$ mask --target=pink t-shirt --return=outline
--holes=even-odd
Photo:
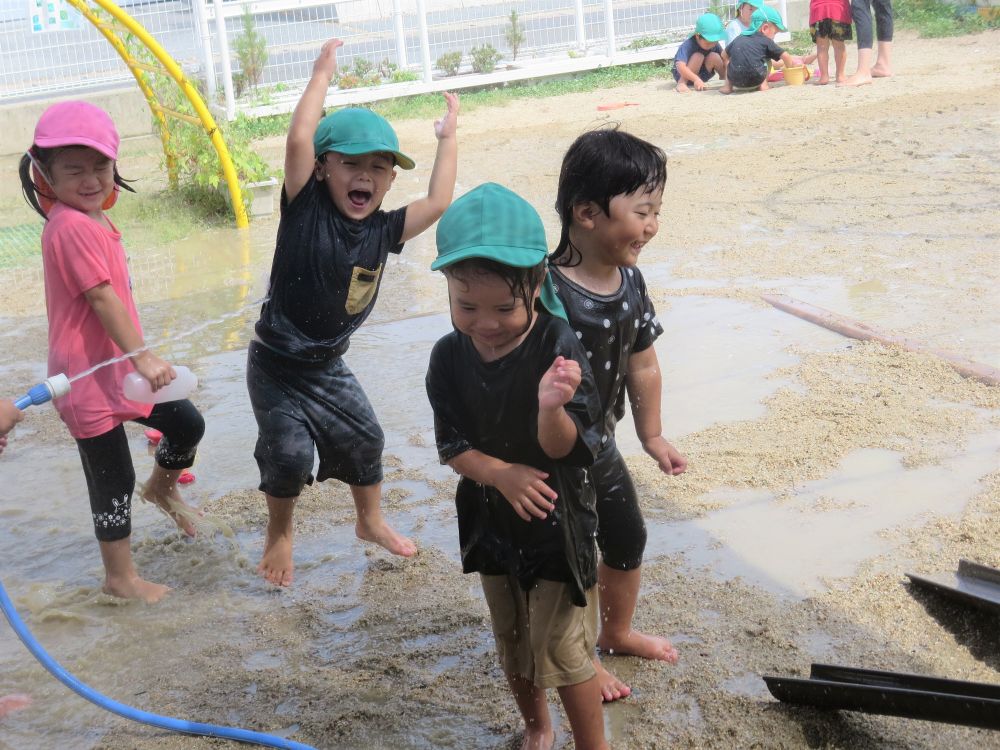
[[[809,21],[810,25],[829,19],[841,23],[848,24],[852,23],[850,0],[811,0],[810,5],[810,14]]]
[[[131,285],[120,233],[108,229],[84,213],[57,202],[50,211],[42,236],[42,248],[49,333],[48,375],[63,373],[71,377],[102,361],[122,355],[84,295],[89,290],[108,281],[124,304],[136,329],[142,333],[131,291]],[[109,431],[122,422],[151,414],[152,406],[126,400],[122,392],[122,379],[135,368],[126,360],[100,369],[91,375],[75,382],[67,395],[53,402],[74,438],[94,437]]]

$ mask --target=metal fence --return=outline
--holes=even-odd
[[[337,59],[344,77],[328,99],[329,104],[350,103],[592,69],[597,67],[672,57],[678,43],[691,33],[696,17],[706,10],[706,0],[349,0],[124,0],[119,4],[155,37],[192,79],[201,80],[209,103],[227,116],[288,112],[293,108],[323,41],[335,36],[345,41]],[[99,32],[62,0],[0,0],[0,104],[43,96],[78,95],[84,91],[117,86],[132,80],[129,70]],[[240,49],[249,40],[258,39],[266,48],[266,61],[258,76],[248,76]],[[436,62],[447,53],[462,54],[457,75],[446,75]],[[32,16],[31,3],[49,8],[48,30],[39,30],[39,19]],[[498,54],[491,71],[474,71],[481,66],[474,53],[489,57],[488,44]],[[252,32],[246,32],[244,13],[250,13]],[[521,37],[515,57],[511,40]]]

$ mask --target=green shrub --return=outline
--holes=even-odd
[[[441,70],[446,76],[453,76],[457,75],[462,59],[462,51],[453,51],[442,55],[438,58],[435,64],[437,68]]]
[[[505,36],[511,51],[511,56],[512,60],[516,60],[518,52],[526,38],[523,28],[520,24],[516,10],[512,10],[509,19],[509,24]]]
[[[256,88],[260,81],[268,58],[266,39],[256,31],[254,18],[248,7],[244,7],[242,19],[242,33],[233,40],[233,48],[240,65],[240,71],[234,78],[234,85],[239,89]]]
[[[481,46],[474,46],[470,51],[473,70],[478,73],[488,73],[493,71],[501,58],[501,54],[492,45],[487,43]]]

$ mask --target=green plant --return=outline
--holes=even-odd
[[[516,10],[512,10],[509,19],[509,24],[505,34],[507,42],[511,50],[511,54],[512,60],[516,60],[518,52],[526,38],[523,28],[520,24]]]
[[[397,70],[392,73],[390,80],[394,83],[399,83],[418,80],[421,78],[420,74],[413,71],[405,71]]]
[[[438,58],[435,64],[437,68],[441,70],[447,76],[453,76],[457,75],[461,62],[463,56],[461,51],[453,51],[442,55]]]
[[[913,29],[919,32],[920,36],[928,38],[954,36],[1000,27],[1000,18],[988,19],[976,13],[967,12],[960,6],[938,0],[901,0],[893,5],[898,27]]]
[[[501,58],[501,54],[492,45],[487,43],[481,46],[474,46],[470,51],[473,70],[478,73],[488,73],[493,71]]]
[[[268,57],[266,39],[256,31],[254,18],[248,7],[244,7],[242,19],[242,33],[233,40],[233,47],[240,66],[240,71],[234,78],[234,84],[244,90],[251,87],[255,89],[260,82]]]
[[[356,88],[362,85],[362,81],[358,76],[351,72],[344,72],[337,76],[336,81],[339,88],[344,89],[349,89]]]
[[[658,46],[666,44],[668,40],[663,37],[641,37],[631,41],[624,49],[635,51],[650,47]]]

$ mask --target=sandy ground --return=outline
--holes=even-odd
[[[679,294],[740,299],[764,308],[759,293],[809,288],[808,279],[834,279],[848,287],[877,283],[898,301],[880,306],[868,322],[1000,367],[997,344],[1000,217],[1000,32],[954,39],[897,41],[897,76],[859,89],[778,86],[766,94],[675,94],[664,81],[477,110],[462,116],[460,190],[490,179],[515,187],[538,206],[548,222],[561,153],[580,130],[612,119],[670,153],[668,189],[654,252],[669,258],[672,287],[653,290],[667,327],[672,302]],[[605,709],[615,748],[933,748],[1000,747],[997,733],[919,721],[788,707],[770,699],[760,674],[805,675],[813,661],[1000,683],[996,620],[902,586],[903,574],[951,571],[960,557],[1000,566],[1000,470],[995,451],[966,508],[885,532],[889,553],[873,550],[848,577],[828,578],[821,589],[803,597],[783,596],[669,553],[648,562],[636,625],[672,637],[682,654],[676,667],[619,656],[606,662],[636,689],[632,698]],[[372,553],[359,590],[339,578],[320,591],[295,591],[240,633],[191,652],[182,671],[153,666],[144,704],[206,720],[252,716],[252,728],[273,731],[294,721],[294,738],[322,748],[384,747],[385,738],[410,747],[517,747],[518,716],[502,684],[475,579],[461,576],[452,555],[428,546],[411,562]],[[961,451],[973,435],[1000,431],[1000,389],[963,379],[934,357],[858,344],[821,351],[795,351],[796,363],[778,373],[792,384],[767,398],[760,418],[715,425],[677,440],[692,466],[687,475],[667,481],[642,457],[631,461],[650,522],[699,519],[727,506],[727,488],[765,492],[810,518],[819,535],[835,502],[804,503],[802,486],[828,475],[851,453],[866,448],[898,451],[906,467],[934,466],[947,452]],[[306,491],[297,515],[300,536],[321,532],[327,523],[350,523],[353,509],[343,488],[326,486]],[[134,725],[119,725],[96,744],[105,749],[223,747],[222,741],[162,735]],[[212,514],[237,529],[260,529],[265,513],[258,492],[241,490],[213,502]],[[392,465],[388,476],[427,479],[436,495],[421,503],[422,524],[449,526],[453,484]],[[378,319],[443,309],[440,285],[423,295],[383,293]],[[337,621],[336,601],[355,597],[364,603],[363,613],[340,631],[349,644],[332,658],[320,647]],[[396,129],[420,165],[430,163],[429,123],[403,122]],[[282,668],[240,666],[260,652],[282,654]],[[418,192],[427,174],[400,177],[395,190]],[[386,498],[389,513],[409,507],[405,491]],[[639,105],[600,113],[596,105],[628,101]],[[564,723],[557,745],[573,746]],[[43,428],[35,440],[57,439]]]

